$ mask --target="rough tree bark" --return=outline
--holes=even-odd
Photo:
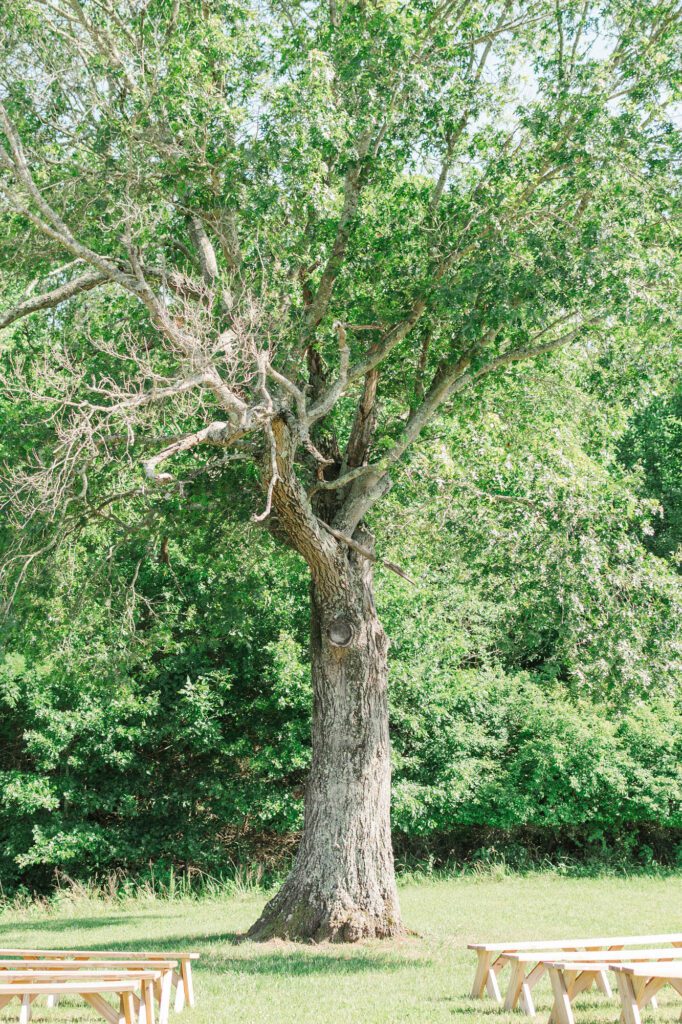
[[[312,747],[313,757],[306,790],[304,831],[292,873],[249,932],[249,937],[260,940],[276,937],[317,941],[353,941],[369,937],[395,937],[403,933],[396,885],[390,827],[390,752],[387,693],[387,639],[374,605],[372,563],[351,551],[343,552],[344,571],[339,579],[314,579],[311,588],[311,650],[313,693]],[[367,544],[360,530],[355,537]]]

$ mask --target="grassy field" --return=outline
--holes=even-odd
[[[682,877],[580,879],[540,874],[532,876],[471,877],[408,883],[400,889],[404,916],[413,936],[395,945],[373,943],[352,947],[303,947],[280,943],[260,945],[238,942],[238,937],[256,917],[264,897],[249,893],[217,900],[189,901],[66,902],[56,908],[6,912],[0,915],[1,945],[101,948],[191,948],[202,952],[196,971],[197,1007],[182,1014],[183,1024],[320,1024],[387,1024],[391,1022],[506,1024],[526,1018],[499,1012],[490,1001],[473,1001],[467,997],[475,963],[465,947],[468,941],[510,938],[548,938],[554,936],[682,931]],[[616,1004],[593,992],[583,995],[577,1005],[578,1022],[617,1022]],[[62,1003],[57,1010],[35,1009],[34,1021],[95,1021],[92,1010]],[[661,995],[656,1021],[673,1021],[679,1016],[680,998],[667,988]],[[539,1019],[546,1021],[550,1003],[548,986],[545,981],[536,989]],[[17,1003],[1,1017],[17,1019]]]

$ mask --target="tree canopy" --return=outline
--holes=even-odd
[[[391,484],[391,472],[437,408],[515,361],[625,325],[634,333],[670,327],[678,311],[674,299],[679,260],[673,247],[678,190],[672,173],[680,135],[668,113],[679,89],[678,11],[668,4],[511,4],[397,3],[177,4],[23,0],[4,16],[2,86],[5,327],[37,309],[58,308],[58,332],[45,359],[31,360],[15,332],[16,362],[5,386],[43,403],[52,434],[52,452],[15,487],[15,506],[30,514],[52,518],[59,501],[100,494],[126,461],[145,467],[148,480],[170,481],[173,458],[200,445],[219,446],[243,463],[264,461],[268,512],[277,480],[293,472],[297,524],[307,519],[310,537],[293,541],[307,556],[333,549],[319,518],[348,535]],[[291,538],[284,499],[270,520]]]

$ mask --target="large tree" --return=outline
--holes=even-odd
[[[391,846],[386,636],[375,610],[372,575],[377,556],[368,524],[406,455],[449,403],[475,400],[492,373],[621,328],[640,341],[673,328],[677,132],[670,118],[679,91],[680,8],[664,0],[454,2],[450,0],[289,0],[18,0],[1,14],[0,208],[4,270],[0,321],[13,362],[4,389],[46,409],[40,450],[16,457],[6,491],[15,527],[4,570],[9,598],[44,553],[116,501],[187,489],[195,473],[233,483],[234,500],[254,502],[253,519],[303,557],[310,570],[313,754],[305,798],[305,828],[293,872],[250,931],[253,936],[349,940],[402,933]],[[31,316],[32,332],[12,326]]]

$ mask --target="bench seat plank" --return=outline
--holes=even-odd
[[[616,972],[621,971],[637,977],[682,978],[682,962],[678,963],[673,961],[666,963],[645,963],[636,961],[623,963],[614,964],[612,968]]]
[[[469,943],[467,948],[475,950],[485,950],[491,952],[546,950],[560,950],[586,948],[607,948],[615,946],[632,946],[643,945],[654,946],[682,944],[682,932],[656,935],[607,937],[568,938],[568,939],[534,941],[510,941],[499,943]]]
[[[82,978],[86,981],[94,980],[111,981],[138,981],[142,979],[153,981],[161,976],[160,972],[148,971],[116,971],[112,970],[72,971],[50,970],[46,971],[23,968],[19,971],[8,972],[11,976],[11,980],[5,981],[0,973],[0,983],[5,984],[19,985],[25,981],[47,982],[54,981],[59,984],[65,981],[78,981]]]
[[[26,959],[0,959],[0,970],[7,970],[20,969],[24,967],[31,969],[67,969],[71,970],[88,969],[104,969],[109,968],[121,971],[128,969],[146,969],[148,964],[149,969],[159,971],[176,969],[179,961],[173,960],[162,961],[154,959],[149,961],[109,959],[104,960],[90,959],[84,960],[28,958]]]
[[[533,953],[525,953],[509,952],[506,956],[510,961],[524,963],[540,963],[578,961],[585,963],[591,962],[607,964],[622,962],[643,962],[663,960],[682,960],[682,948],[669,947],[654,949],[606,950],[594,951],[566,951],[546,950]]]
[[[59,981],[55,979],[48,979],[37,981],[24,980],[12,983],[0,983],[0,995],[8,995],[14,998],[18,992],[23,993],[43,994],[49,992],[55,992],[62,994],[89,992],[117,992],[128,991],[133,992],[138,988],[139,982],[135,979],[121,979],[112,980],[104,979],[97,980],[85,979],[78,981]]]
[[[0,981],[0,1009],[17,997],[20,1001],[19,1024],[30,1024],[32,1003],[41,995],[53,996],[77,995],[99,1012],[109,1024],[137,1024],[136,1008],[143,1007],[145,1011],[140,1013],[139,1024],[154,1024],[153,1005],[150,1013],[151,990],[159,972],[148,971],[120,972],[117,977],[115,972],[32,972],[14,972],[10,982]],[[104,994],[118,995],[120,1007],[118,1012],[104,998]]]
[[[95,950],[24,948],[0,948],[0,958],[17,956],[24,957],[54,958],[115,959],[120,958],[133,960],[137,959],[150,960],[197,960],[201,955],[194,951],[184,951],[180,952],[168,951],[150,951],[110,950]]]

